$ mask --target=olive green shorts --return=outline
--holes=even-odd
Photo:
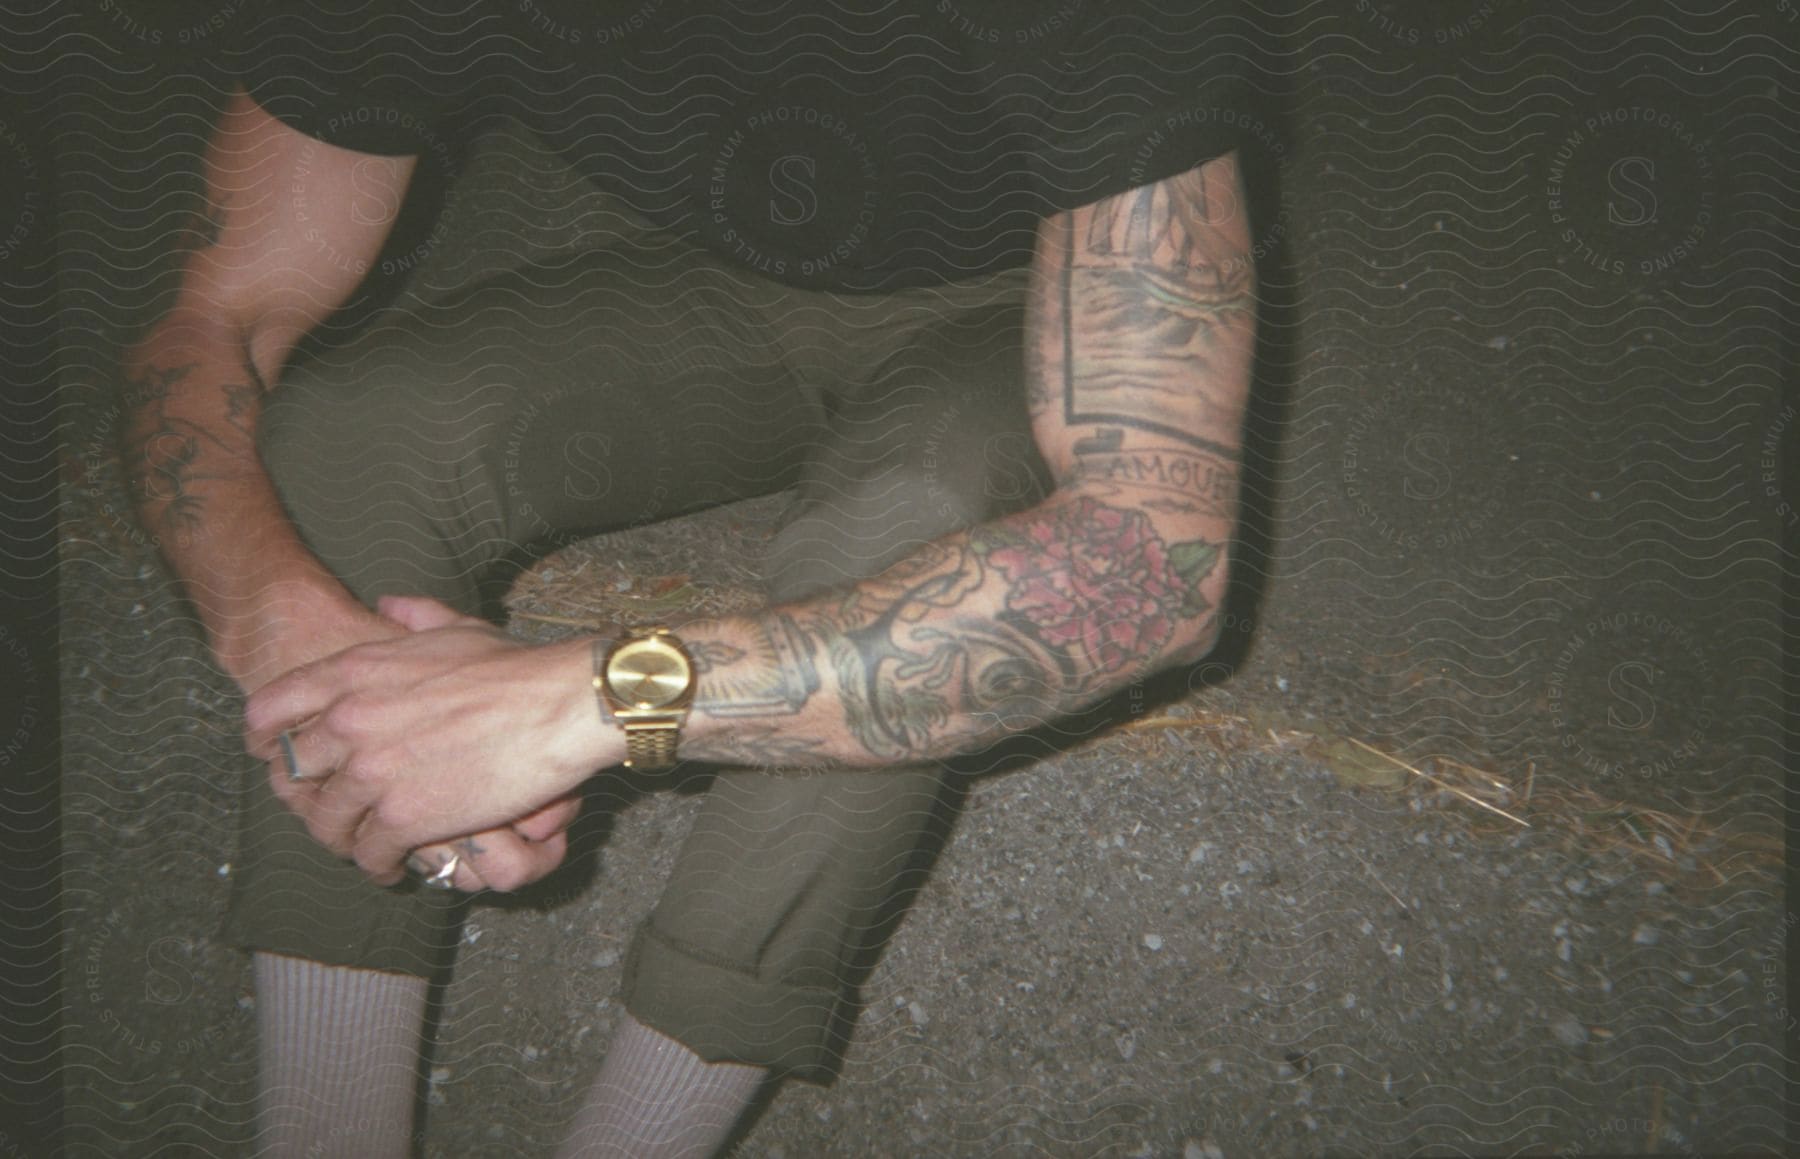
[[[259,428],[262,456],[304,541],[366,602],[387,593],[431,595],[473,614],[522,557],[587,535],[784,489],[797,497],[767,556],[770,600],[791,600],[877,571],[936,535],[1032,502],[1046,485],[1027,421],[1022,385],[1023,269],[957,285],[871,297],[800,292],[769,283],[637,222],[600,247],[491,277],[442,301],[382,313],[350,340],[322,347],[282,379]],[[710,1058],[760,1064],[811,1079],[830,1075],[844,1038],[855,964],[872,954],[896,892],[917,884],[917,854],[943,790],[936,766],[800,776],[732,769],[716,776],[664,894],[627,956],[624,1000],[632,1014]],[[453,896],[408,884],[382,890],[317,846],[269,792],[260,769],[249,775],[228,934],[238,945],[337,964],[426,975],[448,960],[458,911]]]

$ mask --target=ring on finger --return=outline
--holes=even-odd
[[[306,779],[299,767],[294,748],[291,733],[283,730],[278,736],[279,747],[286,765],[287,777],[290,782],[300,782]]]
[[[423,879],[423,883],[426,887],[444,890],[452,889],[452,881],[460,863],[460,854],[452,854],[446,862],[435,872]]]

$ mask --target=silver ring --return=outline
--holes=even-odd
[[[306,779],[301,772],[298,765],[290,733],[284,730],[278,737],[279,745],[287,767],[287,776],[290,782],[300,782]]]
[[[436,889],[447,890],[452,888],[452,880],[460,864],[460,854],[454,854],[434,873],[423,878],[423,884],[427,887]]]

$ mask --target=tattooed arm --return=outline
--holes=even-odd
[[[1027,353],[1034,433],[1058,485],[1037,507],[939,539],[871,580],[757,614],[683,626],[700,675],[682,754],[729,764],[832,767],[904,764],[977,749],[1005,733],[1035,727],[1092,703],[1163,666],[1199,658],[1212,645],[1234,523],[1239,426],[1247,392],[1253,332],[1253,278],[1235,158],[1227,157],[1175,178],[1046,220],[1040,231]],[[306,766],[338,770],[319,782],[270,781],[321,842],[356,861],[377,880],[393,880],[409,847],[519,815],[624,758],[622,732],[594,712],[588,640],[528,648],[474,622],[351,651],[277,680],[250,700],[249,747],[274,763],[280,730],[311,720],[294,740]]]
[[[254,439],[263,398],[299,339],[346,300],[384,240],[411,172],[412,159],[373,157],[325,146],[283,126],[239,92],[226,109],[205,156],[205,207],[172,306],[123,357],[121,458],[141,516],[196,606],[221,665],[244,686],[251,687],[304,659],[290,654],[301,639],[310,650],[338,637],[346,647],[373,619],[300,543],[258,458]]]
[[[264,398],[299,339],[348,299],[377,255],[397,215],[414,159],[361,154],[324,145],[280,124],[240,92],[233,96],[213,136],[205,161],[206,210],[172,307],[124,357],[122,461],[140,511],[200,615],[219,665],[248,692],[301,666],[363,644],[404,635],[410,627],[365,607],[300,541],[258,456],[255,436]],[[421,848],[413,853],[418,865],[436,871],[455,853],[461,859],[452,881],[459,888],[513,889],[550,871],[561,859],[574,801],[558,801],[531,815],[502,819],[518,826],[466,837],[455,847]]]
[[[1032,509],[944,538],[868,582],[765,614],[684,627],[703,668],[683,754],[735,764],[877,765],[946,756],[1085,707],[1160,668],[1200,658],[1212,646],[1235,518],[1240,429],[1249,380],[1254,324],[1254,275],[1235,155],[1043,222],[1035,259],[1027,377],[1035,438],[1058,483],[1052,495]]]

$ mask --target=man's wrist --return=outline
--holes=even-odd
[[[551,646],[564,652],[556,663],[566,673],[561,682],[571,690],[575,741],[581,762],[590,772],[622,765],[625,758],[624,733],[595,684],[599,658],[617,637],[615,632],[599,636],[587,637]]]

